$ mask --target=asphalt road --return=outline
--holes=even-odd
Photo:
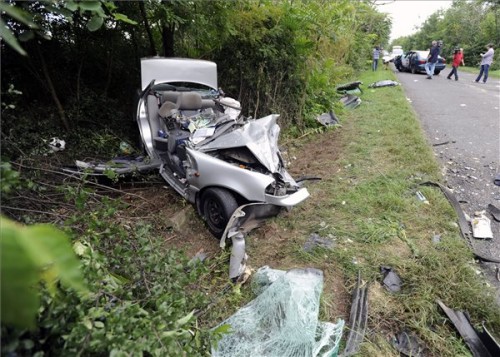
[[[494,178],[500,171],[500,80],[490,77],[486,84],[473,82],[477,75],[459,71],[459,81],[449,80],[446,77],[452,68],[447,64],[447,68],[431,80],[427,79],[425,74],[400,73],[392,67],[397,74],[398,80],[402,85],[408,101],[412,104],[435,154],[441,165],[446,185],[453,190],[465,214],[472,217],[475,212],[486,210],[486,216],[491,219],[492,239],[472,239],[473,249],[482,255],[500,259],[500,222],[495,221],[487,211],[488,204],[492,204],[500,209],[500,186],[493,185]],[[497,301],[500,305],[500,282],[496,275],[500,264],[480,263],[481,269],[489,283],[497,288]]]

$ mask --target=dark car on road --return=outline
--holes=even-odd
[[[401,72],[405,71],[413,73],[413,74],[423,72],[421,73],[425,73],[425,65],[427,62],[427,58],[429,54],[429,51],[421,51],[413,50],[396,57],[394,60],[395,67]],[[438,62],[437,62],[434,70],[434,74],[439,74],[446,66],[446,61],[444,57],[438,56]]]

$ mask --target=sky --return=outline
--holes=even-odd
[[[415,26],[420,27],[430,15],[440,9],[444,9],[445,10],[451,6],[452,0],[443,1],[439,0],[379,0],[377,4],[385,4],[383,5],[377,5],[379,12],[388,13],[392,18],[392,22],[391,41],[396,38],[413,34],[416,31]]]

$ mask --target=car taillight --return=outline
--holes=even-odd
[[[419,60],[419,64],[425,64],[426,62],[426,60]]]

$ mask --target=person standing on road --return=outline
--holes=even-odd
[[[378,66],[378,63],[380,55],[380,49],[377,45],[373,50],[372,55],[372,71],[376,71]]]
[[[482,53],[479,55],[483,58],[482,59],[480,66],[480,72],[478,76],[475,80],[476,83],[480,83],[479,82],[484,72],[483,84],[484,83],[486,83],[488,76],[489,68],[491,65],[493,61],[494,53],[493,44],[491,43],[487,45],[488,49],[486,53]]]
[[[430,49],[426,64],[425,63],[425,68],[427,75],[427,79],[432,79],[434,74],[434,70],[440,53],[440,48],[438,45],[437,41],[432,41],[432,46]]]
[[[450,73],[448,74],[447,79],[451,79],[451,76],[454,75],[455,77],[455,81],[458,81],[458,73],[457,71],[460,64],[464,65],[463,54],[463,50],[461,47],[460,49],[456,48],[454,52],[453,60],[452,65],[452,69]]]

